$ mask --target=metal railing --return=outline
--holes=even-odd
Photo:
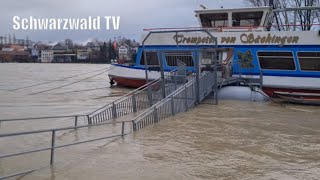
[[[88,115],[88,124],[95,124],[103,122],[117,118],[146,109],[164,98],[166,94],[170,94],[171,93],[181,86],[186,82],[186,65],[181,65],[176,69],[165,75],[164,79],[159,79],[152,81],[138,89],[123,96],[109,104],[89,114]]]
[[[138,116],[132,120],[133,130],[135,131],[143,128],[147,126],[158,122],[164,119],[182,112],[186,111],[197,104],[196,85],[196,79],[194,78],[187,83],[179,88],[164,99],[151,107]],[[200,99],[201,101],[214,90],[213,89],[215,83],[213,78],[214,74],[211,72],[204,72],[200,77]],[[222,78],[223,77],[219,76],[217,84],[222,82]]]
[[[132,131],[131,127],[128,133],[125,132],[125,124],[127,123],[131,123],[131,121],[121,121],[123,122],[103,123],[92,125],[87,125],[77,126],[77,130],[80,129],[93,127],[98,126],[112,125],[121,124],[121,130],[120,132],[113,135],[106,136],[92,139],[74,142],[65,144],[59,145],[56,144],[56,137],[57,137],[56,133],[60,131],[73,130],[76,128],[72,126],[70,127],[60,128],[48,129],[32,131],[19,132],[15,133],[10,133],[0,134],[0,138],[8,138],[12,137],[30,135],[46,133],[51,133],[50,145],[49,146],[37,149],[33,149],[21,152],[12,153],[8,154],[0,154],[0,159],[2,159],[10,157],[19,156],[29,154],[46,151],[50,151],[50,164],[52,165],[54,162],[55,154],[55,150],[60,148],[81,144],[96,141],[106,139],[114,138],[118,137],[122,137]],[[1,179],[7,178],[20,175],[23,174],[34,171],[35,170],[28,170],[30,171],[25,171],[25,173],[19,173],[5,176],[1,177],[0,178]]]
[[[64,126],[74,125],[74,129],[75,128],[80,125],[88,125],[95,124],[103,122],[120,117],[133,113],[140,111],[149,107],[163,98],[162,94],[163,94],[161,87],[163,82],[165,85],[165,94],[169,94],[179,87],[185,82],[186,76],[186,67],[184,64],[167,73],[164,80],[160,78],[152,81],[144,85],[139,88],[124,95],[112,102],[90,113],[86,114],[71,115],[61,116],[48,116],[40,117],[20,118],[4,119],[0,119],[0,127],[5,123],[13,122],[17,122],[42,121],[49,120],[64,121]]]
[[[31,149],[26,151],[7,154],[0,154],[0,159],[1,159],[46,151],[50,151],[50,164],[54,163],[55,149],[81,144],[106,139],[120,137],[126,135],[125,130],[125,124],[133,121],[109,122],[105,122],[125,115],[143,110],[162,100],[166,94],[170,94],[177,89],[186,83],[186,65],[182,65],[165,75],[165,77],[157,79],[137,89],[98,109],[86,115],[53,116],[41,117],[27,118],[5,119],[0,120],[0,124],[6,122],[24,122],[48,120],[57,120],[66,122],[67,121],[71,122],[69,127],[35,130],[20,132],[13,132],[0,134],[0,139],[13,137],[46,133],[51,133],[50,146],[35,149]],[[93,139],[75,142],[59,145],[56,144],[56,133],[60,131],[75,130],[97,126],[101,126],[118,124],[121,123],[121,133],[114,135],[101,137]],[[22,175],[34,171],[34,170],[25,171],[1,177],[0,179]],[[79,120],[83,120],[84,121],[80,124]],[[64,127],[67,123],[63,123]],[[130,132],[132,129],[130,125]]]
[[[193,78],[187,83],[179,88],[164,99],[151,107],[132,120],[133,131],[136,131],[145,127],[149,125],[154,124],[164,119],[182,112],[186,111],[190,108],[194,107],[198,104],[197,99],[197,85],[196,78]],[[205,72],[200,75],[199,82],[199,90],[200,102],[202,101],[212,93],[217,93],[217,87],[221,87],[225,85],[237,83],[242,82],[246,82],[247,80],[240,77],[232,77],[230,76],[224,77],[222,70],[225,65],[219,64],[216,66],[218,67],[216,72]],[[260,79],[262,83],[262,74],[260,74]],[[216,98],[218,96],[213,96]]]
[[[19,122],[19,125],[23,126],[24,128],[28,126],[27,122],[33,121],[37,121],[40,123],[34,124],[30,124],[30,128],[33,129],[37,129],[41,128],[41,126],[47,127],[51,125],[52,126],[57,127],[68,127],[73,126],[75,130],[79,125],[86,125],[88,124],[89,116],[87,115],[66,115],[64,116],[48,116],[40,117],[20,118],[4,119],[0,119],[0,132],[2,132],[6,131],[6,127],[7,123],[8,125],[12,122]],[[13,128],[8,128],[11,129]]]

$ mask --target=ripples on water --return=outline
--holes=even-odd
[[[141,130],[122,139],[111,141],[105,141],[76,146],[57,151],[55,167],[46,167],[22,178],[23,179],[318,179],[320,175],[320,156],[319,152],[320,146],[320,108],[315,106],[309,106],[287,105],[283,107],[273,103],[263,103],[232,101],[220,101],[220,105],[201,104],[196,109],[192,109],[187,112],[165,120],[157,124]],[[28,101],[22,109],[27,108],[28,103],[40,103],[55,101],[58,108],[42,107],[46,114],[53,109],[59,112],[69,112],[69,110],[60,110],[68,107],[72,110],[85,110],[85,105],[92,108],[95,103],[99,104],[106,100],[95,100],[91,97],[104,96],[118,88],[103,91],[91,92],[85,95],[80,93],[76,96],[72,94],[66,95],[60,100],[60,96],[51,96],[45,101],[35,98]],[[1,101],[0,110],[8,115],[13,114],[4,111],[16,111],[17,115],[25,111],[16,110],[16,103],[11,101],[9,96],[5,104]],[[81,65],[70,65],[68,68],[85,72],[89,66]],[[3,161],[0,165],[1,172],[6,172],[10,167],[15,165],[16,161],[11,161],[9,167]],[[96,87],[106,85],[106,78],[95,81]],[[102,128],[89,130],[99,134],[109,130]],[[69,139],[76,135],[66,134],[59,139]],[[36,159],[31,164],[48,164]],[[79,137],[90,136],[91,132],[86,132]],[[93,86],[84,83],[82,87]],[[7,104],[12,104],[12,108],[6,107]],[[92,68],[98,70],[101,65]],[[59,92],[66,91],[62,88]],[[64,65],[55,65],[59,67]],[[3,76],[1,81],[3,85]]]

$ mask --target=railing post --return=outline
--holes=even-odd
[[[75,116],[74,127],[74,129],[77,129],[78,120],[78,116]]]
[[[195,90],[197,103],[200,103],[200,84],[201,86],[200,81],[200,67],[199,63],[200,63],[199,53],[200,52],[196,51],[196,56],[195,54],[196,58],[195,62],[196,70],[196,83],[195,88],[196,88]]]
[[[174,99],[172,95],[171,98],[171,113],[173,117],[175,114],[174,101]]]
[[[166,96],[165,87],[165,83],[164,70],[162,57],[162,53],[160,51],[158,54],[158,59],[160,66],[161,82],[162,95],[162,99],[164,99]]]
[[[135,92],[132,96],[132,102],[133,112],[137,112],[137,106],[136,101]]]
[[[116,117],[117,119],[117,115],[116,106],[114,102],[112,104],[112,112],[114,120]]]
[[[217,55],[217,51],[215,48],[214,53],[214,104],[217,105],[218,105],[218,85],[217,87],[218,83],[217,85],[218,81],[218,68],[217,70],[218,62]]]
[[[88,125],[91,125],[92,123],[90,118],[89,115],[86,115],[88,123]]]
[[[124,128],[125,122],[122,122],[122,128],[121,135],[123,138],[124,134],[124,130],[125,126]]]
[[[53,130],[52,131],[51,147],[51,152],[50,161],[50,165],[53,165],[54,161],[54,157],[55,143],[55,132],[57,131]]]
[[[174,90],[177,90],[177,79],[178,77],[176,72],[173,73],[174,85]]]
[[[187,91],[187,87],[185,84],[184,88],[185,94],[184,93],[185,97],[185,111],[189,110],[188,109],[188,102]]]
[[[150,84],[147,89],[148,96],[149,102],[149,106],[150,108],[153,104],[152,97],[152,90],[150,86]]]
[[[136,131],[136,126],[134,120],[132,120],[132,125],[133,131]]]
[[[154,107],[154,112],[153,110],[154,116],[154,123],[157,123],[159,121],[158,116],[157,109],[158,108]]]

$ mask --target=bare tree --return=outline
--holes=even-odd
[[[301,30],[307,31],[311,30],[312,24],[320,22],[319,21],[319,10],[305,10],[301,11],[297,11],[298,19],[299,22],[301,26]],[[315,6],[319,6],[319,4],[320,0],[291,0],[290,2],[292,7],[302,7]]]
[[[73,41],[70,39],[66,39],[65,38],[64,43],[69,49],[72,49],[74,45],[73,46]]]
[[[276,27],[276,29],[280,31],[284,30],[297,29],[305,31],[307,31],[311,30],[314,24],[318,24],[320,19],[320,11],[318,10],[300,10],[296,11],[296,22],[295,19],[295,12],[293,11],[279,11],[279,9],[284,9],[294,7],[303,7],[318,6],[319,8],[320,0],[244,0],[248,5],[253,6],[269,6],[273,9],[275,10],[274,15],[273,22]],[[299,26],[295,27],[293,27],[297,25]]]

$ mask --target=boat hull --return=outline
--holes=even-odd
[[[146,78],[145,69],[144,69],[140,67],[131,66],[119,65],[112,65],[112,69],[109,71],[108,75],[111,81],[115,82],[117,85],[129,87],[134,88],[138,88],[146,84]],[[158,71],[154,71],[148,70],[148,77],[149,81],[151,81],[160,78],[160,72]],[[167,72],[164,73],[167,74]]]
[[[288,102],[300,104],[315,105],[320,105],[320,93],[310,93],[292,92],[284,92],[274,91],[274,95]]]
[[[138,88],[144,85],[145,83],[146,85],[146,80],[144,79],[134,79],[125,77],[121,77],[117,76],[109,75],[110,80],[116,81],[115,82],[116,84],[120,86],[124,86],[134,88]]]
[[[271,97],[274,96],[274,92],[290,92],[309,93],[320,93],[320,78],[314,77],[299,77],[279,76],[263,76],[263,90],[267,95]],[[259,79],[259,76],[255,75],[242,75],[242,77],[246,78],[250,78]],[[233,77],[239,77],[239,75],[233,75]]]

